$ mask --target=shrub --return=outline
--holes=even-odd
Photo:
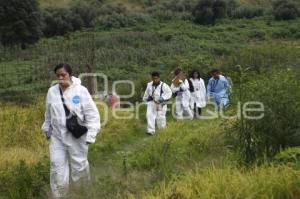
[[[40,24],[40,15],[38,5],[38,0],[26,0],[20,1],[14,0],[8,1],[0,0],[0,40],[3,45],[8,45],[21,44],[22,48],[26,48],[26,44],[32,44],[38,41],[42,34]]]
[[[114,13],[123,13],[127,10],[125,8],[120,5],[107,4],[100,7],[102,8],[99,8],[99,15],[110,15]]]
[[[272,34],[272,37],[277,38],[286,38],[291,37],[292,34],[289,29],[277,29],[279,30],[275,30]]]
[[[75,16],[79,16],[82,22],[84,27],[91,27],[94,25],[94,21],[99,14],[100,13],[100,9],[99,9],[101,5],[99,2],[95,1],[82,1],[76,0],[71,7],[72,15]]]
[[[300,83],[298,78],[299,72],[295,70],[288,69],[286,70],[281,70],[270,73],[269,74],[255,75],[255,79],[248,82],[241,87],[241,102],[253,102],[253,101],[262,103],[264,107],[264,116],[260,119],[244,119],[237,121],[235,125],[231,128],[231,132],[236,132],[236,136],[239,140],[237,143],[242,159],[248,163],[257,160],[255,159],[266,158],[271,159],[282,149],[295,146],[299,146],[300,142],[300,104],[299,100],[300,94]],[[247,75],[247,79],[252,76]]]
[[[278,0],[273,3],[273,10],[274,16],[276,20],[288,20],[297,18],[300,15],[299,4],[292,0]]]
[[[118,28],[132,26],[139,24],[143,24],[148,22],[151,20],[149,16],[150,15],[145,14],[132,12],[133,13],[129,13],[119,14],[115,13],[111,15],[103,16],[99,17],[97,23],[96,22],[97,25],[106,29],[114,28]]]
[[[227,0],[226,3],[227,3],[226,8],[227,6],[227,15],[230,16],[231,16],[232,12],[236,10],[238,6],[238,2],[237,4],[236,0]]]
[[[277,154],[276,155],[274,158],[276,162],[281,163],[298,163],[300,159],[300,148],[298,147],[292,147],[284,150]]]
[[[73,2],[70,9],[62,8],[50,8],[46,9],[42,12],[43,20],[43,32],[46,37],[49,37],[57,35],[64,35],[69,32],[79,30],[85,27],[93,27],[96,19],[100,14],[100,1],[93,0],[89,0],[81,1],[78,0]]]
[[[170,1],[166,1],[162,4],[165,10],[170,10],[176,12],[181,12],[192,11],[195,6],[195,1],[193,0],[172,0]]]
[[[266,34],[265,32],[259,29],[256,29],[252,31],[249,33],[249,38],[253,39],[257,38],[255,39],[264,39]]]
[[[220,18],[224,17],[226,12],[226,5],[225,1],[221,0],[201,0],[196,6],[193,10],[192,15],[193,13],[194,19],[194,21],[197,23],[205,25],[211,24],[215,24],[215,21]]]
[[[45,198],[47,195],[47,189],[49,181],[49,161],[44,161],[32,166],[27,165],[24,161],[20,161],[19,163],[8,172],[6,170],[5,175],[1,174],[0,177],[0,195],[9,198],[19,199],[32,198],[32,199],[37,198]]]
[[[260,7],[256,6],[241,6],[229,13],[229,17],[234,18],[252,18],[262,16],[264,15],[264,9]]]
[[[297,38],[295,39],[299,38],[300,34],[300,27],[294,26],[290,26],[292,27],[286,27],[276,30],[272,33],[272,37],[277,38]]]
[[[60,8],[49,8],[43,12],[43,22],[44,20],[43,32],[46,37],[49,37],[57,35],[63,35],[71,31],[76,30],[75,27],[78,29],[82,28],[83,22],[79,16],[72,16],[72,14],[68,9]],[[73,28],[73,24],[77,24],[74,26]]]

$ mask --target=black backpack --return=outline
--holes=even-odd
[[[189,79],[188,78],[189,88],[190,92],[194,92],[195,91],[194,86],[191,80]]]

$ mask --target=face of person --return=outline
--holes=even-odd
[[[66,68],[61,68],[56,71],[56,76],[58,81],[60,85],[60,86],[64,87],[68,87],[71,83],[71,77],[69,73],[64,69]]]
[[[198,72],[194,72],[193,75],[194,80],[195,79],[199,78],[199,76]]]
[[[158,85],[160,82],[160,77],[156,76],[153,76],[152,79],[154,85]]]
[[[221,72],[214,72],[211,74],[214,79],[219,79],[220,73]]]

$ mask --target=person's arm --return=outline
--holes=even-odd
[[[172,93],[176,93],[179,92],[180,88],[180,87],[175,86],[172,82],[171,87],[171,89]]]
[[[150,101],[150,97],[151,99],[152,97],[150,94],[150,86],[151,85],[147,84],[147,88],[146,89],[143,97],[143,101],[146,102]]]
[[[44,122],[42,126],[42,131],[46,134],[47,138],[50,138],[51,134],[51,121],[50,106],[51,106],[50,101],[50,89],[49,89],[47,94],[46,101],[46,108],[44,116],[45,118]]]
[[[185,81],[180,84],[180,90],[178,91],[182,92],[185,91],[189,89],[189,83],[187,79]]]
[[[164,83],[162,86],[163,93],[160,100],[162,102],[169,100],[172,96],[172,91],[171,89],[168,85]]]
[[[94,143],[96,139],[96,137],[101,128],[100,117],[100,115],[97,107],[90,94],[86,88],[84,88],[83,91],[82,95],[84,99],[82,104],[83,112],[85,120],[84,123],[88,130],[86,138],[86,142],[89,143]]]
[[[199,92],[203,92],[204,96],[206,96],[206,89],[205,84],[203,79],[201,79],[200,82],[202,90],[202,91]]]
[[[207,100],[211,95],[211,84],[212,80],[210,79],[207,86],[207,90],[206,94]]]
[[[230,86],[228,81],[225,77],[224,79],[224,87],[226,90],[227,94],[230,94]]]

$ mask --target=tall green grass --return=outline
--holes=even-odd
[[[249,198],[265,198],[282,199],[297,198],[299,197],[300,173],[286,166],[278,167],[271,166],[267,167],[256,167],[250,170],[245,170],[229,166],[224,166],[224,168],[216,168],[214,165],[206,169],[197,168],[191,172],[187,172],[185,175],[176,177],[169,183],[162,183],[160,187],[155,191],[151,193],[145,193],[142,198],[149,199],[162,198],[169,199],[173,198],[192,199],[208,199],[225,198],[223,199],[234,198],[240,199]]]

